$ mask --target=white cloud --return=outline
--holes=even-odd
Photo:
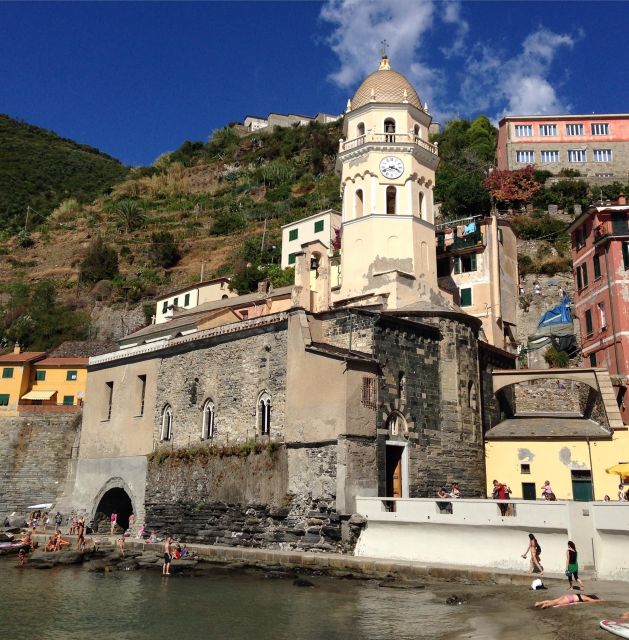
[[[458,114],[465,116],[481,111],[497,117],[507,113],[548,113],[565,111],[570,107],[559,94],[562,79],[551,76],[551,69],[559,54],[574,47],[583,34],[556,33],[541,26],[525,37],[518,52],[510,56],[491,43],[468,43],[471,38],[469,23],[462,16],[463,9],[460,1],[442,2],[435,0],[327,0],[319,16],[334,27],[327,42],[339,59],[340,67],[329,77],[332,82],[343,89],[354,89],[362,79],[377,68],[381,40],[386,39],[390,46],[389,53],[393,68],[405,74],[417,89],[422,99],[429,102],[431,109],[440,120]],[[431,45],[430,39],[437,27],[449,40],[448,46],[438,49]],[[435,64],[434,57],[441,52],[442,62]],[[451,95],[447,94],[449,75]],[[443,72],[447,60],[448,73]]]

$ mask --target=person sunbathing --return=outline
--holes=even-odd
[[[539,607],[543,609],[551,607],[560,607],[582,603],[587,603],[600,602],[601,600],[597,595],[591,594],[589,595],[585,594],[566,594],[554,599],[544,600],[536,602],[534,607]]]
[[[55,546],[54,550],[58,552],[61,548],[61,546],[68,545],[70,545],[70,542],[62,538],[62,536],[60,530],[57,530],[55,536]]]
[[[56,543],[55,544],[55,539],[53,536],[49,536],[48,539],[47,543],[45,547],[45,552],[50,552],[55,551]]]

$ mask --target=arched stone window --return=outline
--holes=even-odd
[[[395,436],[406,435],[408,431],[405,418],[401,414],[397,412],[393,412],[388,416],[386,423],[386,427],[388,430],[390,436]]]
[[[396,187],[392,186],[388,186],[386,190],[386,213],[390,215],[396,215]]]
[[[211,399],[207,399],[204,404],[202,411],[202,426],[201,439],[212,439],[215,433],[215,406]]]
[[[421,190],[419,193],[418,200],[418,213],[420,218],[424,218],[424,213],[423,209],[424,205],[424,194]]]
[[[262,435],[270,435],[271,417],[271,396],[266,392],[264,392],[259,395],[257,406],[257,424],[258,432]]]
[[[395,138],[396,126],[395,120],[391,118],[387,118],[384,122],[384,131],[386,135],[385,138],[387,142],[395,142]]]
[[[361,137],[365,135],[365,125],[363,122],[359,122],[356,128],[356,135],[357,137]]]
[[[162,411],[161,422],[161,441],[171,441],[173,434],[173,414],[171,406],[168,404],[164,406]]]
[[[355,217],[357,218],[362,217],[363,213],[364,202],[363,189],[357,189],[355,193]]]

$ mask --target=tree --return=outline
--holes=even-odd
[[[87,253],[80,267],[80,280],[89,283],[94,283],[104,279],[111,280],[118,272],[118,257],[116,251],[105,243],[99,234],[90,245]]]
[[[533,197],[541,188],[541,184],[536,179],[534,165],[529,165],[521,169],[511,170],[495,170],[483,181],[483,186],[489,190],[494,200],[494,201],[513,205],[526,203],[530,202]]]
[[[125,199],[116,203],[111,212],[111,217],[117,226],[127,234],[131,231],[139,229],[145,226],[146,222],[146,215],[143,209],[139,203],[133,200]]]
[[[171,268],[177,264],[181,257],[180,251],[175,238],[172,233],[166,231],[162,231],[151,234],[151,243],[149,253],[151,261],[155,266],[159,266],[165,268]]]

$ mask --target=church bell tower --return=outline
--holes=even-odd
[[[347,106],[337,162],[337,171],[341,175],[342,221],[341,288],[337,296],[337,304],[361,304],[382,303],[386,309],[398,309],[422,298],[431,299],[433,294],[438,296],[433,200],[435,173],[439,160],[436,146],[427,141],[432,118],[410,82],[401,74],[391,69],[388,57],[384,54],[378,69],[364,80]]]

